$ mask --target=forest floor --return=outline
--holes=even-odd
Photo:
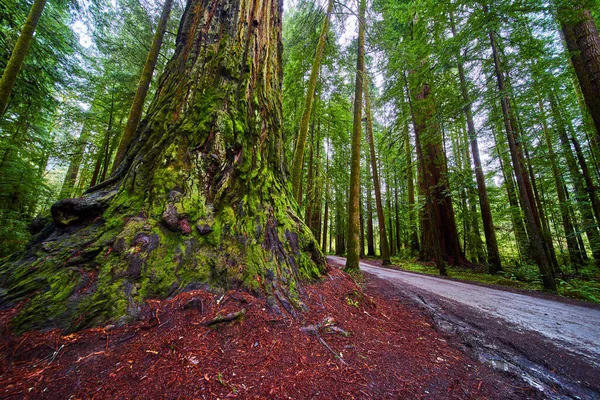
[[[437,328],[454,335],[460,339],[466,352],[489,365],[517,376],[552,397],[581,398],[600,398],[600,361],[600,306],[560,296],[503,287],[468,283],[450,279],[381,267],[381,262],[373,260],[362,260],[360,269],[385,280],[395,287],[399,294],[411,299],[431,315]],[[346,260],[340,257],[328,257],[331,264],[343,265]]]
[[[482,399],[543,398],[542,394],[515,375],[500,373],[464,353],[458,336],[440,331],[432,318],[392,284],[367,273],[359,284],[335,267],[321,281],[304,287],[300,297],[311,309],[294,318],[274,314],[266,309],[265,301],[240,291],[232,291],[220,296],[204,291],[187,292],[168,300],[148,302],[146,319],[120,327],[106,326],[63,336],[59,330],[27,332],[18,336],[11,334],[9,321],[19,308],[0,312],[0,398],[222,398],[324,398]],[[237,315],[242,309],[246,311],[242,318],[206,326],[218,316]]]

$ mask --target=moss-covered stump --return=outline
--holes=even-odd
[[[188,288],[203,286],[215,289],[242,288],[266,296],[273,309],[292,313],[303,306],[298,297],[302,280],[317,278],[325,269],[325,260],[311,232],[297,215],[285,174],[282,145],[281,108],[281,8],[278,0],[190,0],[180,23],[175,54],[162,75],[155,99],[129,147],[123,161],[108,180],[93,188],[83,198],[61,200],[52,207],[52,220],[33,238],[25,253],[0,267],[0,305],[7,306],[27,298],[28,304],[13,321],[20,330],[55,326],[74,329],[111,321],[123,322],[139,316],[146,298],[170,296]]]

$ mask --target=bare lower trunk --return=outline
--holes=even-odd
[[[369,88],[369,80],[365,71],[363,70],[364,78],[364,93],[366,124],[366,137],[369,148],[369,156],[375,195],[375,200],[377,213],[380,238],[381,259],[384,265],[390,264],[390,248],[386,233],[386,226],[381,191],[381,186],[378,171],[378,165],[375,150],[373,131],[373,126],[370,101]],[[389,229],[392,229],[391,224]]]
[[[348,211],[348,227],[347,258],[345,268],[346,272],[359,272],[359,257],[360,253],[359,234],[359,207],[360,175],[360,163],[361,153],[360,148],[361,144],[363,91],[364,51],[365,25],[366,0],[360,0],[358,22],[359,20],[358,49],[356,71],[354,102],[353,133],[352,132],[349,198]]]

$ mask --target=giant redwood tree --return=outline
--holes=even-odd
[[[285,177],[282,137],[281,92],[281,2],[277,0],[189,0],[180,24],[175,52],[159,82],[159,87],[146,117],[141,122],[122,162],[110,177],[81,198],[61,200],[52,207],[52,218],[35,237],[24,254],[1,267],[1,302],[7,304],[28,297],[29,301],[13,322],[21,328],[58,326],[75,329],[109,320],[124,321],[138,316],[145,298],[167,296],[193,286],[204,285],[223,288],[245,288],[266,296],[273,308],[294,312],[294,307],[302,306],[297,291],[299,280],[320,276],[326,263],[311,232],[297,215]]]

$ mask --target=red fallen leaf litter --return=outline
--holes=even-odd
[[[67,335],[58,330],[29,332],[16,336],[10,333],[10,320],[18,311],[18,307],[0,312],[0,398],[50,399],[127,398],[212,399],[240,398],[309,399],[372,399],[390,398],[413,399],[451,399],[522,398],[536,395],[517,380],[494,371],[472,359],[453,346],[451,338],[436,332],[429,318],[406,300],[396,295],[396,290],[384,281],[367,274],[360,285],[337,268],[331,268],[320,282],[304,286],[300,297],[310,308],[294,318],[269,311],[265,300],[240,291],[230,291],[221,296],[205,291],[189,291],[171,299],[147,301],[147,318],[125,326],[94,328]]]

